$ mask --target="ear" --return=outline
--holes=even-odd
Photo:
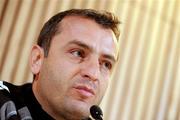
[[[33,74],[38,74],[40,71],[44,58],[44,51],[42,47],[41,49],[41,47],[37,45],[33,45],[33,47],[32,47],[29,60],[31,71]]]

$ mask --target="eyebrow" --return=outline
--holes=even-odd
[[[110,59],[112,62],[116,62],[116,60],[114,56],[108,55],[104,54],[106,55],[103,55],[103,57]]]
[[[79,46],[85,49],[88,49],[89,51],[93,51],[93,48],[85,43],[81,41],[77,40],[73,40],[73,41],[68,42],[68,44],[74,44]],[[113,62],[116,62],[116,60],[114,56],[107,54],[105,54],[101,55],[105,58],[109,59]]]
[[[81,41],[77,40],[74,40],[67,43],[68,44],[74,44],[89,50],[92,51],[92,48],[86,44]]]

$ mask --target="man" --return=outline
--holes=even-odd
[[[20,86],[15,86],[6,82],[1,82],[0,99],[1,120],[10,119],[20,119],[27,120],[31,119],[38,120],[49,120],[53,119],[60,120],[79,120],[88,118],[89,114],[89,110],[92,105],[98,105],[102,99],[108,85],[109,80],[118,57],[118,48],[117,44],[119,36],[118,26],[119,22],[115,16],[107,12],[100,12],[89,9],[73,9],[59,13],[51,18],[44,26],[39,36],[37,45],[33,45],[30,57],[30,66],[31,70],[34,75],[34,79],[32,84],[27,84]]]

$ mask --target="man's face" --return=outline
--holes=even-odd
[[[35,95],[42,106],[46,111],[53,116],[63,116],[64,118],[68,117],[74,119],[78,119],[78,117],[87,116],[89,115],[89,108],[95,104],[99,104],[106,90],[112,71],[114,65],[117,58],[117,41],[114,36],[112,30],[104,28],[99,25],[92,20],[80,17],[74,16],[70,16],[65,18],[64,18],[60,26],[60,32],[55,35],[52,40],[48,56],[44,58],[42,64],[40,68],[38,79],[34,81],[35,91],[36,91]]]

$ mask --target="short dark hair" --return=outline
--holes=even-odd
[[[114,33],[118,41],[120,33],[118,26],[120,23],[120,22],[116,16],[109,12],[105,11],[99,11],[91,9],[69,9],[71,10],[64,11],[59,13],[55,15],[46,22],[43,27],[38,38],[37,44],[44,49],[45,57],[49,56],[48,55],[49,50],[51,42],[52,39],[57,32],[61,21],[63,21],[61,20],[67,16],[78,16],[83,17],[94,20],[94,21],[100,25],[105,28],[111,28]]]

